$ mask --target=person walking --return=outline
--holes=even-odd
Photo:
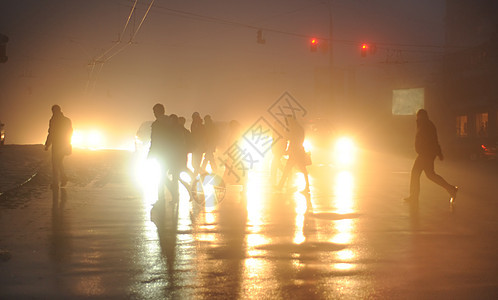
[[[195,178],[200,172],[201,164],[204,156],[205,140],[204,127],[203,120],[198,112],[194,112],[192,115],[192,122],[190,127],[191,137],[192,165]]]
[[[169,171],[167,175],[172,177],[168,182],[168,188],[172,196],[173,203],[179,203],[179,192],[180,174],[187,166],[186,145],[184,127],[180,123],[179,118],[176,114],[172,114],[168,117],[170,121],[169,126],[169,140],[167,152],[168,159],[167,157]]]
[[[282,136],[285,132],[284,128],[279,121],[275,120],[274,125],[275,130],[274,130],[272,135],[273,145],[271,149],[272,155],[270,170],[270,181],[273,186],[278,182],[278,175],[279,170],[283,172],[284,166],[282,162],[282,158],[284,157],[286,150],[288,141],[286,136]]]
[[[164,204],[165,196],[165,187],[167,183],[167,176],[169,169],[169,153],[171,140],[170,139],[170,119],[165,113],[165,107],[159,103],[153,106],[153,113],[156,119],[151,126],[151,141],[148,156],[149,159],[155,159],[159,166],[160,170],[160,176],[158,186],[158,198],[156,203]]]
[[[182,162],[182,171],[190,171],[188,168],[188,153],[192,153],[191,138],[191,134],[190,130],[185,127],[186,122],[186,118],[181,116],[179,117],[178,118],[178,122],[182,132],[183,132],[183,140],[184,140],[182,152],[183,153],[183,157],[181,158]]]
[[[214,154],[216,151],[218,140],[218,131],[210,115],[206,115],[204,118],[204,131],[205,145],[204,149],[205,149],[204,159],[202,163],[201,168],[202,172],[206,173],[207,164],[209,163],[211,167],[212,172],[216,172],[217,168],[217,164],[216,163]]]
[[[53,114],[49,122],[48,134],[45,143],[45,152],[51,147],[52,149],[52,181],[51,188],[54,190],[59,188],[59,183],[63,188],[67,183],[67,175],[66,177],[63,161],[65,156],[70,155],[72,152],[71,140],[73,131],[71,120],[63,114],[60,105],[53,105],[51,109]]]
[[[443,161],[444,157],[440,146],[438,140],[436,127],[430,119],[426,110],[424,109],[419,109],[416,115],[417,130],[415,138],[415,149],[418,155],[414,163],[411,171],[410,188],[410,196],[404,199],[407,201],[418,201],[420,192],[420,177],[423,170],[429,179],[447,190],[451,198],[451,203],[455,200],[458,189],[458,187],[450,184],[443,178],[439,175],[435,173],[434,166],[434,162],[436,157]]]
[[[304,130],[302,126],[292,117],[288,117],[287,120],[289,123],[289,137],[287,150],[289,157],[283,171],[283,174],[277,187],[278,190],[281,190],[284,186],[287,180],[290,176],[294,166],[297,166],[299,170],[303,173],[305,180],[306,184],[303,193],[309,193],[310,191],[309,181],[308,174],[306,166],[306,155],[305,150],[303,145],[305,136]]]

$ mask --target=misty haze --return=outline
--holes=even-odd
[[[67,1],[5,0],[0,5],[0,298],[243,299],[394,299],[398,298],[495,299],[498,294],[496,279],[497,221],[498,81],[498,3],[493,0],[380,0],[170,1],[106,0]]]

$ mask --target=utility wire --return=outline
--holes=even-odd
[[[99,58],[94,59],[93,63],[99,62],[103,62],[101,60],[110,52],[116,47],[121,44],[122,40],[122,35],[123,37],[127,28],[131,18],[135,10],[138,0],[135,0],[135,1],[131,9],[126,22],[123,29],[121,33],[118,37],[118,41],[115,42],[113,46],[112,46],[98,57]],[[108,60],[107,58],[106,61]]]
[[[136,7],[138,3],[138,0],[135,0],[126,21],[122,31],[118,37],[118,41],[112,46],[107,50],[95,59],[90,62],[91,68],[87,85],[87,91],[89,87],[91,79],[94,77],[95,67],[96,63],[100,64],[100,66],[97,73],[100,73],[102,71],[104,63],[108,62],[112,58],[123,51],[126,48],[133,43],[136,36],[141,28],[147,17],[155,0],[151,0],[146,11],[143,16],[141,21],[138,27],[133,31],[129,41],[124,45],[115,51],[114,49],[122,44],[122,39],[127,29],[131,19],[136,10]],[[96,84],[96,78],[94,78],[93,86],[92,89],[94,89]],[[110,55],[111,51],[114,51]]]
[[[336,43],[340,43],[350,45],[361,45],[363,41],[336,39],[323,36],[314,36],[267,27],[248,24],[234,21],[190,12],[186,11],[168,8],[157,4],[156,8],[160,11],[166,12],[172,15],[195,20],[226,25],[251,29],[256,30],[262,30],[267,32],[271,32],[279,34],[301,38],[316,38],[320,40]],[[448,49],[467,49],[467,47],[460,47],[452,46],[450,47],[442,45],[424,44],[419,44],[397,43],[377,41],[368,41],[368,43],[383,46],[417,48],[432,48],[445,50]]]

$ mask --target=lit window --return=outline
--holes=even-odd
[[[480,137],[487,137],[488,135],[488,113],[480,113],[476,114],[476,125],[477,135]]]
[[[456,128],[457,136],[462,137],[468,136],[468,128],[467,123],[468,119],[467,116],[458,116],[456,120]]]

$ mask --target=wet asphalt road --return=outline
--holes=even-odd
[[[365,152],[353,167],[344,168],[316,163],[310,167],[311,194],[301,194],[292,186],[277,193],[269,183],[268,172],[256,169],[249,178],[246,192],[241,193],[240,186],[227,186],[223,200],[216,206],[199,204],[190,200],[185,188],[178,206],[169,204],[163,210],[151,212],[154,192],[137,183],[135,163],[130,153],[117,151],[89,152],[75,152],[66,162],[70,180],[68,187],[54,193],[47,187],[49,178],[46,157],[42,156],[37,178],[0,196],[0,299],[34,298],[57,299],[98,298],[109,299],[440,299],[496,299],[498,295],[498,209],[496,164],[449,162],[437,163],[436,170],[450,182],[461,186],[456,203],[452,207],[445,192],[423,177],[421,200],[411,204],[402,201],[408,189],[410,159],[389,157]]]

